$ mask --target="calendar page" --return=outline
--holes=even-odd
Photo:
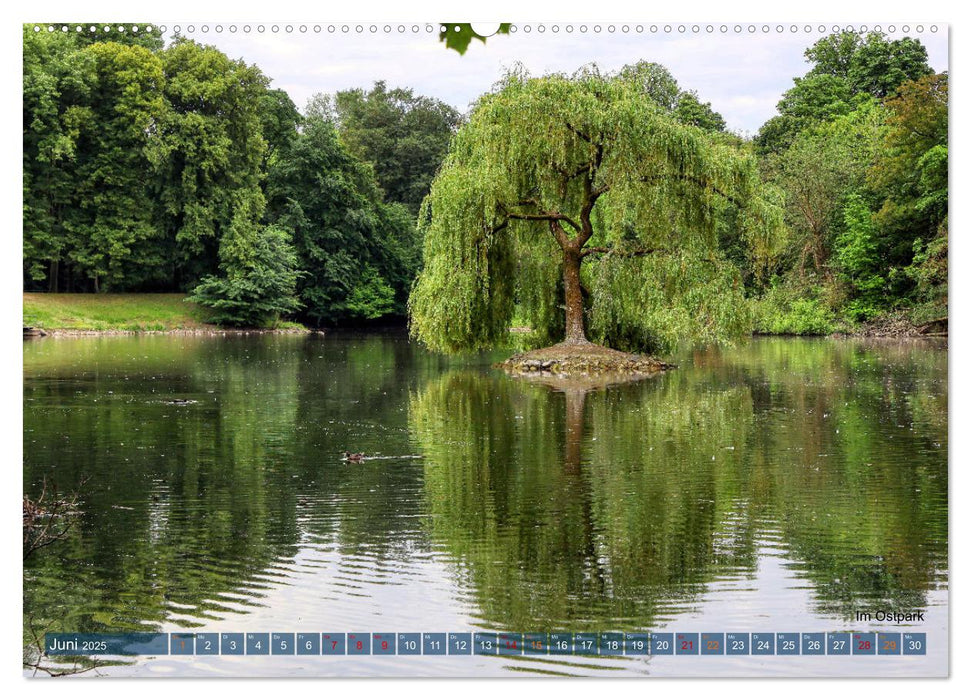
[[[656,22],[651,21],[460,23],[432,21],[175,21],[139,5],[144,22],[23,24],[23,675],[33,678],[139,677],[945,677],[949,674],[948,269],[949,25],[938,22]]]

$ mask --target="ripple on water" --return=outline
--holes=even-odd
[[[859,605],[898,605],[927,611],[946,634],[947,546],[947,355],[918,346],[776,339],[690,353],[677,370],[648,381],[578,396],[515,382],[487,369],[489,363],[445,365],[395,335],[187,340],[139,339],[137,354],[125,339],[86,345],[84,340],[24,346],[24,488],[36,489],[47,476],[66,486],[84,482],[83,524],[61,550],[45,552],[25,567],[25,605],[31,613],[74,629],[210,629],[216,631],[496,631],[696,629],[715,619],[718,627],[840,629]],[[381,673],[606,675],[685,672],[663,660],[526,656],[513,659],[345,659],[339,668],[321,659],[142,661],[113,673]],[[388,458],[351,466],[338,460],[346,448]],[[163,397],[188,397],[199,403],[172,407]],[[774,670],[799,670],[780,661]]]

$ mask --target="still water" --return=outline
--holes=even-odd
[[[947,351],[929,341],[757,339],[737,347],[681,353],[678,369],[643,381],[594,391],[564,391],[507,377],[489,366],[505,353],[447,359],[427,353],[399,334],[303,336],[47,338],[24,343],[24,490],[36,496],[45,478],[62,492],[79,490],[84,514],[69,539],[31,555],[24,570],[25,621],[46,631],[380,632],[539,631],[801,632],[863,630],[927,632],[926,657],[675,657],[631,658],[525,657],[159,657],[101,670],[108,675],[504,675],[528,673],[583,675],[942,675],[947,673]],[[924,612],[924,623],[857,622],[857,611]],[[340,460],[344,449],[380,457],[357,465]]]

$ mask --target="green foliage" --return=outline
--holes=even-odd
[[[948,146],[944,143],[939,143],[932,146],[920,156],[916,168],[918,179],[916,183],[917,199],[913,204],[916,211],[929,217],[933,223],[946,222],[948,210]]]
[[[768,159],[766,163],[770,176],[786,194],[786,220],[792,233],[788,257],[790,265],[801,275],[810,267],[816,274],[828,274],[830,254],[833,248],[835,232],[841,223],[842,211],[847,193],[863,187],[867,169],[879,145],[882,111],[874,102],[867,102],[854,112],[800,132],[790,147],[780,154]]]
[[[299,283],[299,293],[305,315],[316,324],[375,318],[383,314],[403,311],[406,295],[417,264],[417,245],[411,218],[401,206],[383,204],[371,169],[353,158],[342,145],[334,125],[318,116],[308,118],[285,155],[271,164],[267,185],[270,220],[292,232],[300,269],[307,271]]]
[[[779,102],[779,115],[766,122],[756,139],[764,171],[786,196],[786,218],[791,234],[789,250],[779,260],[774,272],[783,275],[786,295],[803,295],[804,307],[796,314],[795,301],[772,289],[759,301],[761,329],[825,328],[826,319],[812,320],[819,308],[827,309],[839,320],[854,323],[892,312],[901,315],[909,308],[917,321],[947,316],[948,110],[948,74],[931,75],[925,48],[914,39],[889,40],[878,34],[859,35],[847,32],[824,37],[805,53],[813,68]]]
[[[918,40],[908,37],[888,41],[884,35],[876,32],[869,33],[864,36],[852,31],[844,31],[820,39],[804,53],[813,66],[809,75],[835,77],[845,80],[849,89],[855,94],[866,93],[878,98],[889,97],[903,83],[921,78],[931,72],[927,62],[927,51]]]
[[[745,298],[738,269],[725,261],[685,251],[615,261],[604,260],[593,264],[589,272],[592,278],[594,302],[590,312],[590,336],[598,343],[626,351],[645,351],[653,353],[670,353],[683,343],[710,344],[741,337],[751,331],[752,321],[748,302]]]
[[[486,44],[486,38],[479,35],[473,30],[471,23],[462,23],[444,22],[439,24],[442,28],[439,33],[439,40],[445,43],[446,47],[464,55],[473,38]],[[509,34],[511,23],[500,23],[495,35]]]
[[[404,313],[407,295],[421,258],[413,218],[459,117],[453,108],[402,89],[343,92],[336,112],[303,119],[285,92],[269,89],[269,79],[256,67],[230,58],[215,48],[179,38],[164,48],[155,34],[41,31],[24,26],[24,276],[27,289],[98,291],[194,290],[222,322],[251,325],[270,321],[296,307],[289,300],[290,263],[268,256],[267,247],[280,233],[262,230],[267,222],[287,228],[298,254],[299,294],[315,324]],[[402,203],[383,203],[373,170],[342,147],[330,119],[338,117],[350,142],[368,148],[387,176],[387,192]]]
[[[761,154],[778,153],[790,146],[800,131],[820,122],[825,122],[850,113],[869,98],[881,99],[892,95],[900,85],[931,73],[925,48],[918,41],[908,37],[889,41],[880,33],[868,33],[865,39],[859,34],[847,31],[822,38],[804,52],[813,67],[804,77],[794,79],[794,87],[787,91],[778,105],[779,115],[768,120],[754,140]]]
[[[780,153],[790,146],[802,131],[819,123],[850,113],[863,98],[854,95],[845,78],[828,74],[816,75],[811,73],[804,77],[794,79],[795,86],[785,93],[777,107],[779,115],[768,120],[754,141],[762,154]]]
[[[617,74],[617,78],[630,84],[632,88],[649,99],[656,105],[666,112],[672,112],[677,108],[681,91],[676,79],[666,67],[660,64],[646,61],[640,61],[636,63],[624,66]]]
[[[261,169],[267,146],[261,136],[259,109],[268,82],[257,69],[226,57],[216,49],[180,39],[164,50],[156,34],[71,32],[34,32],[31,24],[24,27],[24,279],[33,289],[46,281],[48,290],[56,291],[62,283],[75,290],[93,291],[185,288],[217,267],[223,236],[236,240],[232,245],[246,245],[242,229],[255,230],[262,217]]]
[[[433,98],[416,95],[409,89],[400,88],[388,89],[384,81],[377,81],[369,91],[358,89],[340,91],[330,100],[318,100],[314,109],[336,122],[344,145],[354,157],[371,164],[387,201],[403,203],[416,214],[447,151],[449,142],[460,121],[460,115],[453,107]]]
[[[286,92],[279,89],[273,89],[265,92],[260,98],[260,110],[261,133],[267,145],[263,169],[265,170],[269,161],[287,152],[297,135],[297,128],[304,121],[295,105]]]
[[[882,274],[882,261],[877,239],[877,232],[870,209],[858,194],[852,194],[843,209],[845,227],[837,237],[835,261],[843,279],[848,282],[852,290],[852,297],[845,309],[851,319],[857,321],[868,320],[877,314],[886,302],[886,280]]]
[[[948,168],[948,78],[947,73],[926,77],[901,87],[898,96],[887,102],[888,126],[878,157],[869,175],[869,184],[887,199],[879,217],[882,225],[891,229],[920,230],[924,238],[933,235],[947,216]]]
[[[821,300],[819,296],[821,290],[817,287],[800,288],[788,285],[776,279],[773,285],[759,298],[754,301],[754,328],[756,332],[772,334],[823,335],[837,331],[837,322],[834,314]]]
[[[358,275],[354,285],[342,306],[351,317],[372,320],[388,315],[395,311],[395,292],[385,281],[371,265],[365,265]]]
[[[25,276],[32,281],[43,281],[50,275],[49,289],[56,292],[58,266],[68,253],[68,236],[80,215],[75,193],[82,127],[90,120],[90,97],[94,88],[95,73],[91,54],[79,53],[71,37],[59,33],[35,32],[28,24],[23,29],[23,249]]]
[[[787,91],[778,105],[779,113],[795,118],[801,125],[808,125],[816,121],[827,121],[847,113],[853,109],[853,99],[855,94],[845,79],[836,75],[810,73],[807,77],[794,79],[795,86]]]
[[[755,162],[731,145],[695,127],[679,124],[666,109],[646,99],[635,69],[608,77],[589,67],[570,77],[558,74],[532,79],[521,70],[510,72],[493,93],[480,98],[467,123],[459,130],[423,208],[424,265],[410,298],[412,334],[432,348],[449,352],[489,346],[505,338],[515,303],[533,328],[548,330],[557,320],[555,280],[565,273],[566,250],[581,258],[604,255],[584,278],[605,276],[629,258],[656,256],[655,266],[683,264],[673,253],[699,254],[717,249],[716,223],[726,200],[742,210],[740,238],[753,241],[776,234],[782,221],[777,209],[761,198]],[[620,334],[606,330],[624,318],[615,309],[603,312],[602,337],[625,343],[650,342],[666,333],[658,328],[652,336],[644,327],[620,340]],[[708,316],[713,325],[704,329],[705,340],[731,337],[745,325],[733,322],[743,307]],[[629,299],[650,297],[660,275],[627,275]],[[595,279],[587,285],[590,307],[606,309],[604,295],[610,287]],[[716,275],[708,291],[722,290],[730,276]]]
[[[296,295],[296,284],[300,274],[297,268],[297,257],[286,231],[273,227],[265,227],[257,233],[251,250],[247,250],[247,256],[225,262],[222,276],[207,276],[194,290],[188,300],[210,309],[209,321],[222,325],[250,327],[274,326],[281,316],[295,311],[300,305]]]
[[[829,75],[844,78],[848,76],[855,57],[860,45],[860,35],[855,32],[845,31],[831,34],[818,40],[804,52],[805,57],[813,66],[809,74],[820,75]]]
[[[913,316],[914,322],[920,323],[948,316],[948,241],[945,221],[942,232],[927,243],[920,239],[914,240],[914,253],[912,263],[904,270],[907,276],[915,285],[915,306]]]
[[[895,298],[912,299],[917,305],[919,318],[947,316],[948,146],[948,77],[946,73],[903,84],[894,98],[887,101],[887,126],[881,146],[867,180],[877,197],[875,222],[879,229],[885,266],[889,267]]]
[[[162,53],[165,78],[163,93],[169,106],[158,125],[158,138],[152,142],[151,158],[156,171],[155,194],[159,202],[160,227],[174,235],[177,255],[186,281],[192,281],[215,266],[224,234],[247,227],[251,229],[262,219],[264,198],[260,188],[261,166],[266,145],[261,133],[261,101],[269,81],[256,67],[232,60],[213,47],[179,39]]]
[[[929,74],[926,52],[917,40],[842,33],[823,38],[805,52],[812,68],[787,92],[755,140],[762,178],[742,138],[724,132],[724,119],[660,65],[643,61],[605,77],[594,68],[534,80],[517,68],[476,104],[468,125],[448,104],[383,84],[315,98],[302,117],[284,91],[274,90],[258,68],[181,37],[165,48],[157,31],[110,31],[98,23],[96,32],[23,27],[23,268],[25,289],[53,291],[185,291],[205,280],[210,299],[243,298],[262,259],[266,224],[287,230],[297,257],[297,291],[306,320],[331,324],[404,314],[417,272],[411,304],[413,333],[431,346],[451,351],[501,342],[514,310],[533,330],[528,342],[550,343],[589,324],[592,337],[624,348],[666,349],[681,337],[701,342],[738,335],[748,312],[738,295],[765,293],[766,280],[778,274],[785,288],[810,300],[794,327],[823,327],[812,319],[818,306],[839,321],[865,319],[888,310],[934,319],[947,314],[948,76]],[[280,310],[253,313],[270,319]],[[788,300],[778,314],[792,313]]]
[[[618,72],[617,79],[627,82],[635,90],[650,100],[664,111],[669,113],[680,123],[698,127],[706,131],[725,132],[726,124],[722,116],[713,110],[710,103],[701,102],[695,90],[682,90],[674,77],[667,68],[660,64],[644,61],[625,66]]]
[[[927,61],[927,51],[918,40],[908,37],[888,42],[881,34],[871,33],[860,44],[851,62],[847,76],[854,92],[865,92],[879,98],[891,97],[903,83],[919,79],[932,73]]]
[[[163,109],[163,102],[157,88],[162,80],[162,65],[157,55],[138,45],[112,43],[93,43],[81,52],[90,55],[94,74],[94,97],[89,108],[90,121],[85,123],[81,133],[85,147],[82,161],[78,165],[74,194],[80,204],[79,219],[71,229],[69,258],[76,269],[93,280],[95,290],[120,285],[142,261],[146,242],[155,235],[152,201],[146,188],[144,174],[149,167],[146,151],[154,128]]]
[[[759,138],[761,147],[771,153],[763,161],[764,169],[785,193],[792,245],[775,270],[785,275],[788,294],[802,294],[803,308],[797,309],[794,299],[781,300],[780,293],[771,289],[759,302],[761,328],[787,331],[827,327],[827,321],[815,312],[824,307],[836,317],[854,323],[911,307],[915,321],[947,316],[947,253],[948,161],[947,74],[929,76],[924,47],[909,38],[891,42],[875,34],[862,38],[844,33],[825,38],[806,53],[815,66],[796,88],[813,79],[849,89],[850,102],[860,106],[842,115],[846,102],[820,94],[815,102],[794,88],[780,104],[781,115],[764,126]],[[867,96],[887,98],[878,104]]]
[[[718,113],[713,110],[710,103],[702,103],[694,91],[682,93],[674,110],[674,116],[679,122],[700,128],[707,131],[721,132],[725,131],[726,125],[724,118]]]

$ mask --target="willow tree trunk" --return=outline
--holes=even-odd
[[[565,303],[566,323],[565,342],[572,343],[585,343],[589,342],[585,334],[583,299],[580,278],[581,255],[579,247],[567,246],[564,250],[563,274]]]

